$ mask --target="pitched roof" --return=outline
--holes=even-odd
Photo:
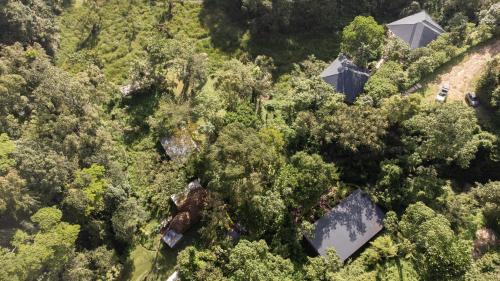
[[[338,58],[323,71],[320,76],[325,82],[333,86],[337,92],[345,94],[347,102],[354,102],[356,96],[362,92],[370,74],[364,70],[358,67],[344,55],[340,54]]]
[[[356,190],[328,213],[317,221],[315,223],[315,229],[312,236],[305,236],[309,242],[320,255],[326,255],[328,249],[333,247],[343,262],[365,244],[383,228],[383,224],[384,212],[369,199],[369,197],[360,190]]]
[[[425,46],[435,39],[440,35],[445,32],[443,28],[430,17],[424,10],[418,13],[391,23],[387,25],[387,26],[391,32],[409,44],[412,49],[423,47]]]

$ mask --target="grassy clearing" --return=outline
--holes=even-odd
[[[447,82],[451,85],[450,93],[446,102],[460,102],[465,104],[465,94],[475,90],[478,81],[487,64],[494,56],[500,52],[500,40],[497,39],[470,49],[438,69],[432,76],[428,77],[421,82],[423,88],[416,93],[422,96],[425,103],[433,103],[441,85]],[[499,132],[500,130],[492,121],[492,114],[485,105],[475,108],[476,113],[481,125],[488,130],[492,131]]]
[[[61,67],[72,72],[78,72],[85,68],[90,61],[102,67],[106,76],[110,81],[120,84],[126,80],[132,62],[137,58],[144,55],[143,46],[147,39],[153,35],[158,11],[144,1],[125,1],[114,0],[104,2],[97,12],[93,12],[87,5],[77,5],[65,11],[60,17],[61,37],[61,43],[56,60]],[[99,22],[99,28],[97,34],[92,35],[92,22]]]

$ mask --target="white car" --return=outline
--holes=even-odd
[[[450,87],[448,83],[446,83],[441,86],[440,90],[437,95],[436,97],[436,101],[442,103],[444,103],[446,100],[449,93]]]

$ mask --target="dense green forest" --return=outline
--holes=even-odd
[[[497,46],[500,39],[500,2],[493,0],[95,0],[0,0],[0,280],[165,280],[176,270],[182,280],[443,280],[487,281],[500,279],[500,55],[498,49],[481,72],[475,74],[470,91],[476,91],[481,107],[471,108],[463,101],[449,101],[441,104],[427,98],[425,89],[405,94],[414,85],[431,81],[436,75],[486,46]],[[322,256],[311,255],[303,236],[310,234],[316,221],[355,190],[362,189],[385,213],[384,230],[344,263],[333,250]],[[185,191],[187,184],[197,178],[209,194],[199,223],[185,234],[184,243],[172,250],[160,240],[161,223],[177,213],[170,196]],[[371,74],[363,92],[351,105],[318,75],[341,53]],[[388,35],[386,24],[425,9],[446,31],[425,47],[412,49],[404,41]],[[187,138],[194,148],[177,158],[165,153],[164,138]],[[228,233],[237,226],[242,231],[239,241],[232,240]]]

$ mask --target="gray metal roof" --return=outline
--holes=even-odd
[[[306,238],[319,254],[324,256],[329,248],[335,248],[337,254],[343,262],[348,258],[365,244],[380,231],[383,227],[384,212],[369,199],[369,197],[360,190],[356,190],[345,199],[327,214],[315,222],[315,229],[312,237],[305,236]]]
[[[440,35],[445,32],[443,28],[430,17],[424,10],[418,13],[391,23],[387,25],[387,26],[391,32],[409,44],[412,49],[423,47],[430,43],[430,42],[434,40]]]
[[[363,93],[364,86],[369,78],[370,74],[357,66],[344,55],[340,54],[338,58],[323,71],[320,76],[325,82],[333,86],[337,92],[345,94],[347,101],[353,103],[358,94]]]

